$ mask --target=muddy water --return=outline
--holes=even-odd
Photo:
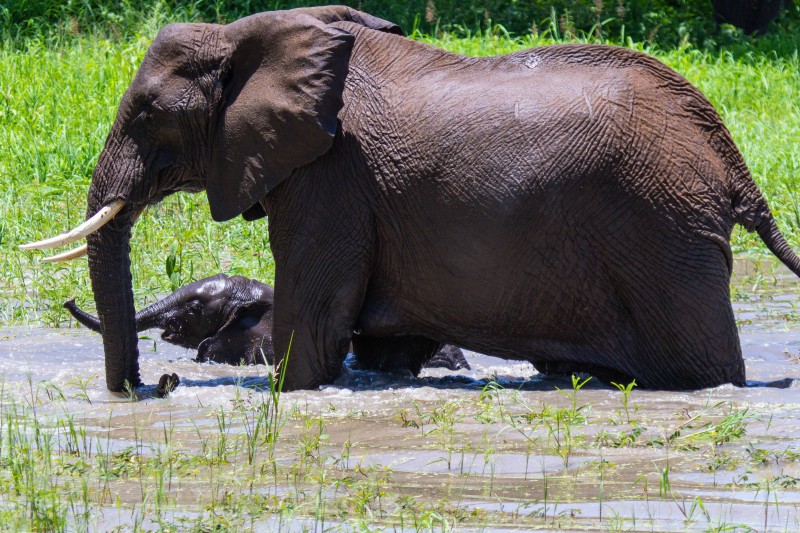
[[[732,290],[750,387],[726,386],[682,394],[633,390],[626,406],[623,393],[590,381],[576,392],[569,378],[543,378],[528,364],[468,353],[471,370],[428,369],[418,378],[377,374],[346,368],[338,382],[316,391],[285,393],[281,398],[283,426],[273,454],[278,458],[271,475],[265,474],[267,444],[261,440],[254,452],[262,467],[258,471],[243,453],[257,408],[269,397],[265,366],[239,367],[194,363],[192,353],[154,339],[140,341],[142,378],[153,385],[161,374],[176,372],[183,382],[167,399],[156,399],[152,385],[138,391],[138,402],[108,392],[104,387],[102,350],[99,336],[83,329],[6,328],[0,331],[1,397],[6,414],[12,405],[26,406],[56,434],[58,454],[137,456],[137,465],[168,447],[193,467],[170,476],[167,504],[152,506],[159,486],[141,471],[113,477],[89,470],[91,492],[87,525],[102,529],[135,523],[151,529],[168,522],[182,524],[235,512],[229,500],[250,501],[255,493],[294,505],[289,511],[255,513],[241,528],[261,530],[367,526],[394,529],[456,528],[495,531],[534,528],[678,531],[692,529],[800,531],[800,312],[797,307],[800,283],[781,267],[738,260]],[[85,431],[83,451],[57,428],[69,416]],[[224,461],[210,461],[216,448]]]

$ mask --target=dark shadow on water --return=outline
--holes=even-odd
[[[570,376],[561,376],[536,374],[529,378],[504,376],[500,375],[476,377],[461,374],[415,377],[408,373],[381,372],[355,368],[354,359],[350,355],[343,366],[341,375],[330,385],[323,386],[323,389],[347,389],[355,392],[362,391],[381,391],[397,389],[416,389],[426,387],[443,390],[470,390],[479,391],[492,384],[508,390],[539,391],[571,390],[573,386]],[[269,392],[271,383],[266,376],[223,376],[204,379],[190,379],[181,377],[180,387],[209,387],[236,386],[260,392]],[[744,388],[766,388],[789,389],[796,382],[800,383],[800,378],[785,378],[768,381],[748,380]],[[139,400],[157,398],[157,385],[146,385],[136,390]],[[595,377],[580,388],[587,390],[616,390]]]
[[[332,385],[322,388],[340,388],[355,391],[381,391],[406,388],[413,389],[427,387],[443,390],[470,390],[479,391],[493,383],[504,389],[526,391],[537,391],[572,390],[572,380],[565,376],[550,376],[536,375],[528,379],[496,377],[480,379],[462,375],[450,375],[438,377],[427,376],[415,378],[409,375],[403,375],[370,371],[346,369],[342,376]],[[266,377],[249,376],[247,377],[219,377],[202,380],[181,379],[180,387],[206,387],[235,386],[261,392],[270,391],[270,382]],[[766,388],[789,389],[796,381],[800,382],[799,378],[785,378],[771,381],[748,381],[745,388]],[[147,385],[136,390],[140,400],[157,398],[156,385]],[[613,390],[613,388],[594,378],[583,386],[581,390]]]
[[[401,388],[422,388],[480,390],[493,383],[503,388],[527,391],[553,391],[557,389],[572,389],[572,382],[569,376],[547,376],[539,374],[530,378],[495,376],[478,378],[466,375],[456,375],[413,377],[409,374],[405,375],[353,369],[345,367],[343,375],[335,381],[334,386],[358,390],[383,390]],[[592,379],[582,388],[591,389],[609,389],[606,385],[596,379]]]
[[[796,381],[800,382],[800,378],[787,378],[789,377],[771,381],[752,381],[748,380],[746,383],[746,388],[761,388],[765,387],[772,388],[785,389],[792,388],[792,384]]]
[[[270,391],[270,381],[265,377],[256,376],[240,377],[232,377],[219,377],[203,380],[193,380],[185,378],[181,378],[180,388],[189,387],[209,387],[236,386],[257,391]]]
[[[410,375],[403,375],[370,371],[346,369],[340,377],[331,385],[322,388],[340,388],[355,391],[381,391],[393,389],[429,387],[444,390],[471,390],[480,391],[492,382],[506,389],[529,391],[553,391],[557,389],[568,390],[572,389],[572,382],[569,377],[557,376],[534,376],[530,379],[497,377],[480,379],[462,375],[452,375],[437,377],[428,376],[415,378]],[[205,380],[194,380],[181,378],[180,387],[204,387],[237,386],[261,392],[270,391],[270,382],[266,377],[251,376],[247,377],[218,377]],[[604,390],[610,388],[598,380],[592,378],[582,389]],[[155,397],[155,386],[146,386],[141,389],[153,389],[151,397]]]

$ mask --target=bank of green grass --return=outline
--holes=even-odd
[[[0,6],[0,38],[15,41],[36,40],[51,43],[68,43],[75,35],[89,34],[126,40],[140,33],[143,26],[173,21],[228,22],[256,12],[328,4],[344,4],[400,24],[407,32],[417,29],[430,34],[468,29],[484,31],[498,25],[515,35],[548,32],[554,37],[587,34],[604,39],[622,39],[630,37],[637,41],[668,47],[686,43],[705,48],[726,46],[745,37],[739,29],[716,23],[709,0],[487,0],[323,0],[5,0]],[[796,47],[788,41],[779,42],[790,46],[776,48],[773,36],[800,30],[800,5],[786,1],[785,9],[769,28],[768,38],[744,39],[752,44],[790,51]]]
[[[136,70],[156,27],[145,26],[141,35],[125,42],[83,37],[62,46],[50,47],[31,41],[22,46],[8,44],[0,49],[0,264],[0,322],[60,324],[68,317],[60,304],[71,296],[92,309],[86,259],[60,265],[42,264],[43,252],[20,252],[16,245],[55,234],[78,224],[85,216],[85,197],[94,165],[116,112],[116,106]],[[628,42],[629,46],[646,51],[682,73],[709,97],[721,114],[770,203],[782,230],[796,249],[800,248],[800,188],[800,63],[796,49],[793,54],[764,53],[744,48],[710,52],[688,47],[662,50]],[[267,223],[247,223],[240,219],[221,224],[212,222],[204,195],[179,194],[148,210],[135,227],[132,244],[134,287],[139,305],[191,280],[220,272],[240,274],[271,282],[274,268],[268,245]],[[437,38],[416,35],[418,39],[456,52],[474,55],[499,54],[555,41],[547,36],[514,39],[499,31],[472,36],[441,35]],[[735,251],[758,254],[766,252],[757,237],[736,229],[732,240]]]

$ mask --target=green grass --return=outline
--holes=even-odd
[[[0,220],[0,288],[5,296],[0,303],[0,322],[60,324],[68,318],[60,303],[71,297],[92,308],[85,258],[59,267],[41,262],[42,252],[19,252],[17,245],[71,228],[84,218],[85,198],[92,170],[115,113],[117,104],[145,51],[156,26],[127,43],[87,37],[77,38],[62,46],[50,47],[31,41],[21,47],[8,45],[0,48]],[[800,244],[800,198],[797,181],[800,175],[800,63],[797,52],[788,56],[750,51],[707,52],[688,47],[665,50],[629,43],[632,47],[647,51],[682,73],[709,97],[721,114],[770,203],[782,229],[796,249]],[[239,219],[224,224],[212,223],[204,195],[179,194],[148,210],[135,227],[133,241],[134,286],[139,305],[182,284],[222,271],[245,275],[271,283],[274,277],[265,221],[247,223]],[[482,55],[504,53],[531,46],[554,43],[549,37],[512,39],[500,31],[464,37],[445,34],[437,38],[415,35],[419,39],[463,54]],[[760,254],[765,251],[757,237],[738,229],[733,236],[734,251]]]
[[[766,34],[756,37],[744,35],[742,31],[729,25],[717,25],[709,0],[526,0],[342,0],[69,0],[5,0],[0,6],[0,38],[20,43],[30,40],[51,43],[64,43],[84,34],[127,40],[142,33],[142,29],[160,25],[170,21],[228,22],[255,12],[327,4],[345,4],[399,24],[408,32],[415,30],[437,35],[444,32],[486,31],[498,26],[518,36],[534,33],[559,39],[585,35],[624,42],[627,38],[664,47],[686,44],[710,50],[743,45],[776,52],[781,55],[790,54],[796,49],[797,39],[786,39],[787,35],[800,33],[800,3],[787,1],[781,16],[773,22]]]

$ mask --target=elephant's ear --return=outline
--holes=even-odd
[[[403,31],[399,25],[363,12],[344,6],[339,5],[337,6],[326,6],[298,8],[291,11],[295,12],[307,14],[327,24],[344,21],[352,22],[358,24],[367,28],[397,35],[403,35]]]
[[[228,220],[246,211],[297,168],[309,163],[324,153],[331,147],[337,128],[337,114],[343,105],[342,95],[354,38],[349,32],[328,26],[310,15],[288,11],[278,11],[250,16],[223,27],[223,34],[231,49],[223,99],[214,134],[206,182],[206,188],[212,216],[217,221]]]
[[[247,221],[253,221],[262,218],[266,217],[266,213],[262,205],[258,202],[247,209],[242,213],[242,217]]]
[[[198,347],[197,360],[236,364],[243,359],[249,364],[255,363],[254,358],[256,344],[260,345],[263,340],[258,334],[264,329],[259,326],[271,308],[270,304],[260,301],[238,305],[223,325],[211,336],[203,340]]]

